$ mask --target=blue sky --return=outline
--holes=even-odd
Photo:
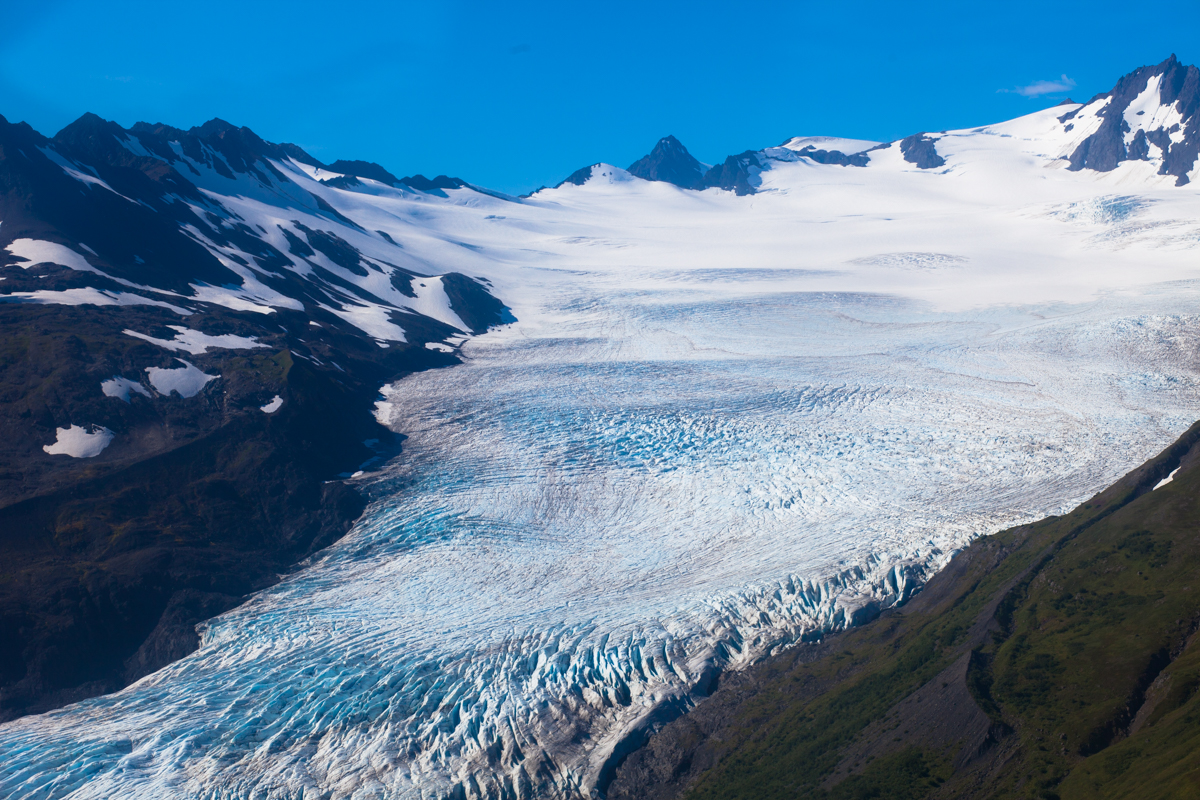
[[[625,166],[648,151],[659,137],[674,133],[700,160],[712,162],[732,153],[774,145],[793,135],[829,135],[888,140],[916,132],[979,125],[1028,113],[1070,95],[1079,101],[1109,88],[1122,74],[1175,53],[1186,63],[1200,62],[1200,1],[1165,0],[1141,11],[1125,2],[795,2],[531,2],[527,3],[267,2],[218,0],[196,3],[54,0],[30,3],[2,0],[5,45],[0,50],[0,114],[52,134],[87,110],[128,126],[139,119],[188,127],[216,116],[250,127],[266,139],[299,143],[320,159],[355,158],[377,161],[398,175],[446,173],[514,194],[556,182],[579,167],[600,160]]]

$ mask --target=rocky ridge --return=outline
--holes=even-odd
[[[128,128],[88,113],[51,138],[0,119],[0,495],[0,720],[122,687],[197,647],[195,624],[233,606],[345,532],[364,507],[364,497],[346,479],[391,457],[400,441],[370,415],[380,386],[409,372],[457,363],[456,344],[511,317],[484,282],[460,273],[433,274],[392,239],[333,209],[320,187],[351,189],[358,177],[389,182],[403,192],[471,191],[455,178],[388,180],[386,169],[362,161],[322,165],[296,145],[268,143],[249,130],[216,119],[189,130],[142,122]]]

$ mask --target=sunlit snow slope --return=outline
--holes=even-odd
[[[200,651],[120,692],[0,727],[0,793],[10,797],[135,798],[585,797],[602,790],[612,761],[638,730],[684,708],[710,687],[714,668],[736,667],[809,634],[859,621],[906,596],[970,538],[1071,507],[1156,452],[1197,418],[1200,195],[1147,160],[1125,161],[1109,172],[1068,171],[1066,158],[1089,133],[1085,108],[1068,131],[1059,108],[988,128],[936,136],[943,167],[919,169],[896,146],[871,152],[868,167],[818,164],[784,148],[764,152],[757,194],[683,190],[600,164],[589,179],[516,202],[458,188],[435,200],[388,189],[321,191],[338,212],[395,238],[413,259],[488,279],[520,322],[466,342],[464,366],[414,375],[386,389],[378,415],[409,437],[403,457],[368,480],[377,499],[358,528],[303,570],[208,626]]]

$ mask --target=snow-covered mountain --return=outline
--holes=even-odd
[[[1081,107],[1068,112],[1058,119],[1064,126],[1064,133],[1073,133],[1069,160],[1072,170],[1090,169],[1107,173],[1126,161],[1144,161],[1157,168],[1157,174],[1174,176],[1179,187],[1190,181],[1200,147],[1200,77],[1195,66],[1183,66],[1173,56],[1155,67],[1143,67],[1122,78],[1112,91],[1097,96]]]
[[[99,303],[143,303],[149,292],[267,314],[274,308],[325,310],[381,342],[406,342],[402,320],[424,317],[466,333],[476,330],[456,313],[439,273],[376,230],[370,230],[334,208],[325,197],[331,186],[403,198],[465,186],[457,179],[394,178],[381,167],[363,162],[340,162],[343,173],[320,163],[295,146],[266,144],[251,131],[215,119],[189,131],[138,122],[128,132],[89,113],[49,140],[23,125],[3,124],[6,176],[12,189],[5,196],[3,241],[8,264],[60,263],[49,257],[54,245],[75,252],[59,264],[77,273],[67,281],[75,296],[109,297]],[[66,295],[8,290],[9,302],[62,302]],[[493,303],[492,322],[501,319]]]
[[[1200,149],[1200,76],[1195,66],[1183,66],[1173,55],[1159,65],[1143,67],[1122,78],[1112,91],[1098,95],[1083,105],[1066,102],[1058,119],[1062,130],[1046,131],[1039,139],[1054,149],[1053,158],[1066,160],[1071,170],[1089,169],[1107,173],[1125,161],[1144,160],[1157,170],[1157,174],[1175,176],[1178,186],[1188,183]],[[893,144],[823,136],[793,137],[779,147],[733,155],[715,168],[699,164],[673,136],[662,139],[650,154],[629,167],[628,173],[649,180],[663,180],[688,189],[724,188],[743,194],[753,193],[761,184],[760,174],[778,164],[804,159],[814,163],[865,167],[871,162],[871,153],[898,145],[905,160],[923,169],[934,169],[945,165],[936,145],[943,134],[916,134]],[[580,185],[591,173],[581,169],[566,180]]]
[[[354,161],[325,166],[293,145],[275,145],[217,119],[189,131],[140,123],[127,130],[89,113],[50,139],[0,118],[0,335],[5,343],[0,408],[0,527],[24,533],[7,541],[6,561],[26,567],[29,582],[0,588],[0,645],[11,657],[0,681],[0,718],[118,688],[196,647],[195,623],[225,609],[346,529],[363,507],[352,491],[327,481],[389,456],[391,435],[369,415],[380,385],[414,370],[454,363],[462,340],[510,318],[485,283],[462,272],[467,245],[441,239],[431,250],[404,230],[429,202],[468,202],[479,194],[454,178],[393,178],[380,166]],[[88,584],[76,579],[81,561],[98,567]],[[386,211],[390,205],[414,210],[402,219]],[[35,543],[60,542],[50,553]]]
[[[290,439],[351,417],[407,435],[401,459],[311,467],[329,481],[342,469],[373,499],[357,526],[275,586],[205,625],[198,649],[121,691],[0,726],[1,786],[8,797],[583,797],[600,795],[622,755],[710,690],[718,672],[870,616],[908,596],[965,541],[1073,505],[1157,451],[1193,422],[1199,405],[1200,198],[1195,189],[1195,70],[1171,60],[1126,76],[1110,94],[977,129],[918,133],[891,144],[801,136],[706,168],[670,137],[627,171],[601,162],[525,199],[494,194],[452,178],[398,180],[379,165],[316,160],[219,122],[189,131],[84,119],[51,141],[22,126],[3,126],[0,310],[8,330],[48,328],[42,351],[74,369],[53,395],[20,383],[4,430],[28,443],[7,462],[44,481],[83,481],[81,464],[114,481],[158,453],[179,454],[171,467],[200,473],[245,456],[230,446],[193,459],[175,429],[212,432],[243,418],[260,427],[344,382],[352,399],[321,406],[286,430]],[[150,642],[175,607],[201,618],[226,610],[235,590],[190,583],[153,589],[167,598],[135,621]],[[76,562],[128,559],[118,512],[110,509],[95,532],[71,516],[50,531],[64,549],[81,540]],[[187,484],[203,510],[235,490],[229,479]],[[300,558],[337,536],[314,534],[285,552]],[[137,666],[168,662],[129,634]],[[39,614],[59,613],[80,598],[64,589]],[[366,427],[338,434],[365,449]],[[6,686],[23,681],[20,668],[4,663]],[[80,343],[54,331],[73,324]]]

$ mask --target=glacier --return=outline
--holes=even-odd
[[[382,389],[376,415],[408,438],[400,458],[356,479],[374,500],[354,531],[269,589],[205,626],[199,651],[117,693],[0,726],[0,792],[12,798],[577,798],[599,796],[619,755],[645,730],[703,698],[719,673],[870,617],[910,596],[962,546],[976,537],[1071,508],[1159,450],[1198,417],[1200,195],[1136,161],[1107,173],[1067,172],[1062,156],[1089,127],[1066,132],[1053,109],[999,125],[938,135],[945,169],[917,170],[894,147],[874,152],[867,168],[820,165],[785,152],[760,174],[757,195],[685,191],[601,165],[585,184],[543,191],[522,202],[459,188],[438,199],[381,187],[360,194],[323,187],[295,164],[277,165],[344,214],[400,240],[412,261],[483,277],[519,321],[459,343],[461,366],[413,375]],[[249,194],[232,199],[240,216],[269,230],[281,212]],[[441,309],[437,283],[418,300]]]

